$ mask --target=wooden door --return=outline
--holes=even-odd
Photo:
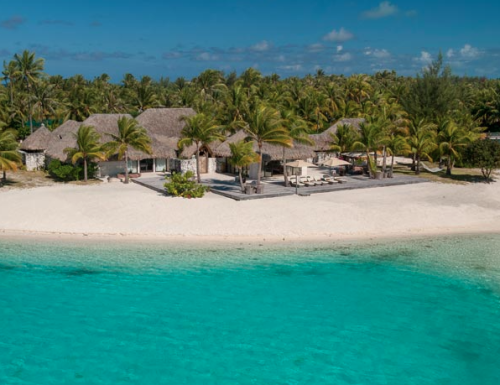
[[[205,174],[208,173],[208,157],[204,155],[201,155],[199,160],[200,164],[200,172],[201,174]]]

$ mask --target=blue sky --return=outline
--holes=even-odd
[[[330,74],[373,73],[383,69],[395,70],[402,75],[413,75],[435,58],[440,49],[456,75],[500,77],[500,1],[409,1],[405,0],[383,1],[287,0],[191,0],[177,1],[87,0],[83,2],[50,0],[40,1],[25,0],[5,2],[0,13],[0,59],[9,61],[16,52],[30,50],[46,60],[46,73],[66,76],[81,74],[89,79],[107,72],[116,83],[128,72],[136,76],[169,77],[173,79],[179,76],[191,77],[208,68],[240,72],[249,67],[255,67],[265,74],[277,73],[284,77],[313,73],[320,67]]]

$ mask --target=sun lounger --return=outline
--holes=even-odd
[[[313,177],[312,179],[317,185],[321,185],[326,184],[329,182],[316,178],[318,177]]]
[[[335,179],[334,177],[335,181],[337,181],[339,183],[346,183],[347,181],[347,179],[343,178],[336,177]]]
[[[331,177],[324,177],[322,178],[324,182],[329,184],[333,184],[340,183],[333,178]]]
[[[300,180],[305,186],[310,187],[315,186],[316,184],[313,180],[308,178],[309,177],[302,177]]]
[[[306,185],[299,180],[298,182],[296,176],[295,178],[290,178],[290,184],[294,187],[302,187]]]

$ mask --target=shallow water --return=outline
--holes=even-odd
[[[500,384],[500,236],[483,236],[433,239],[310,248],[249,247],[244,246],[193,248],[156,245],[152,246],[78,245],[0,241],[0,384],[416,384]]]

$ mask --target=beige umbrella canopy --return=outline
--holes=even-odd
[[[284,164],[287,165],[285,166],[298,168],[309,167],[317,167],[316,165],[306,161],[301,160],[298,160]]]
[[[345,166],[350,165],[350,163],[346,161],[342,160],[338,158],[330,158],[322,163],[323,166],[336,167],[341,166]]]

